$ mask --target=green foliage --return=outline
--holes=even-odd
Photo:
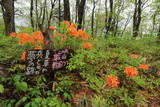
[[[4,91],[4,86],[0,84],[0,93],[3,93]]]
[[[132,105],[133,105],[134,101],[131,97],[125,95],[125,96],[120,99],[124,102],[124,104],[129,107]]]
[[[55,78],[50,75],[26,76],[25,73],[25,67],[24,63],[20,59],[22,52],[33,47],[26,44],[23,46],[18,45],[16,39],[14,38],[4,36],[0,36],[0,63],[4,63],[11,62],[11,67],[6,69],[9,74],[9,76],[5,78],[4,77],[0,78],[2,82],[0,86],[0,92],[4,96],[9,94],[12,98],[4,98],[0,103],[4,107],[18,106],[31,107],[68,107],[72,106],[73,99],[78,99],[79,106],[87,106],[87,105],[95,107],[129,107],[143,105],[147,104],[149,94],[144,95],[140,93],[142,93],[147,91],[151,93],[155,93],[154,96],[159,93],[159,89],[160,79],[157,77],[160,75],[158,71],[160,70],[159,61],[159,51],[160,49],[157,42],[156,43],[157,38],[153,36],[146,36],[141,39],[137,39],[130,37],[125,37],[121,38],[117,37],[109,37],[105,40],[103,37],[99,37],[95,38],[100,42],[94,42],[91,38],[87,41],[79,37],[75,38],[75,37],[71,35],[63,40],[61,40],[68,32],[65,25],[61,24],[60,28],[58,29],[62,35],[55,37],[53,45],[55,50],[66,48],[73,49],[74,53],[68,63],[68,65],[65,69],[55,72]],[[111,74],[117,76],[120,82],[117,88],[111,88],[107,85],[106,81],[106,77]],[[132,78],[126,77],[124,70],[126,66],[131,66],[135,67],[139,71],[138,76]],[[83,44],[86,42],[90,42],[92,49],[88,50],[83,48]],[[146,64],[149,66],[149,70],[143,70],[138,68],[140,64]],[[136,53],[139,57],[134,59],[130,57],[130,53]],[[79,95],[80,92],[84,93],[83,95]],[[90,93],[94,95],[90,98]],[[85,90],[86,86],[88,88]],[[140,94],[141,96],[137,96]],[[31,31],[27,30],[29,32]]]
[[[1,35],[0,38],[0,62],[3,63],[10,63],[12,64],[17,63],[21,61],[21,56],[24,51],[30,47],[28,44],[27,44],[23,46],[18,45],[17,41],[18,40],[12,37]]]
[[[70,107],[70,104],[67,103],[67,104],[60,102],[57,97],[52,97],[44,98],[39,97],[32,99],[32,101],[31,102],[24,105],[24,107]]]
[[[19,91],[26,91],[28,87],[26,82],[15,82],[16,89]]]
[[[0,19],[0,34],[3,34],[5,33],[4,27],[4,23],[2,19]],[[2,35],[0,35],[0,36],[1,36]]]
[[[71,90],[70,92],[71,87],[74,83],[71,79],[73,78],[69,76],[64,76],[66,77],[62,77],[58,78],[58,81],[60,82],[56,83],[54,81],[52,89],[56,94],[60,94],[66,99],[64,100],[68,100],[72,98]]]
[[[107,103],[106,99],[105,99],[101,96],[95,96],[95,97],[91,99],[92,105],[92,107],[109,107],[109,105]]]

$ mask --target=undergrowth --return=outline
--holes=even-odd
[[[68,66],[64,69],[55,72],[50,74],[34,76],[25,76],[25,63],[21,59],[21,54],[27,49],[33,49],[34,47],[27,43],[23,45],[20,45],[17,43],[18,39],[12,37],[0,35],[0,65],[7,66],[4,72],[8,73],[8,76],[0,78],[0,104],[3,107],[10,107],[14,106],[17,107],[21,106],[28,107],[62,107],[79,106],[86,107],[90,106],[97,107],[124,107],[141,106],[152,105],[153,102],[160,105],[159,99],[160,97],[160,71],[160,49],[159,45],[156,41],[157,37],[154,36],[144,37],[140,39],[136,39],[128,36],[123,38],[117,37],[109,37],[105,39],[101,37],[94,38],[88,35],[88,39],[84,41],[84,38],[78,37],[68,33],[69,31],[64,32],[66,28],[62,23],[59,36],[55,36],[53,44],[55,50],[66,48],[72,49],[74,50],[74,54],[70,60]],[[118,77],[119,84],[114,88],[109,87],[107,83],[107,76],[112,75]],[[135,67],[139,71],[137,75],[132,78],[126,76],[125,68],[129,66]],[[150,68],[146,70],[138,68],[140,64],[146,64]],[[87,41],[91,46],[87,48],[83,46]],[[129,55],[136,54],[138,58],[133,58]],[[68,37],[65,35],[71,35]]]

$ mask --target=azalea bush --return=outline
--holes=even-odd
[[[7,106],[13,105],[20,106],[30,107],[41,106],[41,105],[50,107],[55,106],[86,106],[90,105],[94,107],[106,105],[107,106],[141,106],[147,104],[150,96],[154,96],[156,98],[159,91],[160,80],[159,80],[158,76],[160,76],[159,72],[160,68],[159,60],[159,55],[158,51],[160,48],[156,42],[156,37],[148,37],[137,40],[134,38],[128,36],[123,38],[115,37],[109,37],[106,39],[102,37],[93,37],[85,31],[81,29],[77,30],[77,26],[75,23],[71,23],[67,21],[63,21],[65,22],[61,22],[60,27],[50,26],[49,29],[53,32],[52,35],[54,39],[52,41],[53,50],[64,49],[64,48],[71,49],[75,52],[69,60],[68,65],[65,69],[57,71],[53,74],[40,75],[36,76],[29,76],[31,77],[25,75],[25,67],[26,51],[29,50],[34,49],[38,50],[45,49],[44,37],[40,31],[38,31],[27,33],[22,32],[16,33],[11,33],[9,37],[0,36],[0,63],[5,62],[11,64],[10,68],[5,71],[9,72],[9,76],[5,78],[4,77],[0,78],[1,82],[1,92],[4,98],[0,104]],[[8,98],[8,96],[12,96]],[[151,93],[152,95],[148,94]]]

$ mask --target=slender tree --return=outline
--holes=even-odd
[[[80,29],[84,29],[85,27],[85,21],[86,15],[86,11],[84,11],[83,16],[82,24],[82,28]],[[86,4],[84,7],[84,10],[86,10]]]
[[[35,1],[31,0],[30,7],[30,15],[31,25],[33,29],[34,32],[34,23],[33,14],[34,6],[34,2]]]
[[[95,0],[93,0],[93,5],[92,12],[91,25],[91,29],[92,33],[91,33],[93,37],[94,33],[94,16],[96,5],[97,1]]]
[[[100,11],[101,7],[100,9],[101,5],[101,0],[99,0],[99,2],[98,7],[99,7],[96,13],[95,12],[96,16],[96,21],[95,25],[96,23],[95,34],[96,35],[98,31],[98,29],[99,25],[98,27],[100,20],[99,22],[99,17],[100,13],[99,15]]]
[[[160,39],[160,23],[159,26],[157,35]]]
[[[39,18],[38,5],[38,0],[35,0],[35,8],[36,20],[36,29],[38,29],[38,26],[40,22],[39,19],[41,18]]]
[[[151,33],[152,35],[155,29],[155,25],[156,17],[156,11],[153,15],[152,24],[152,29]]]
[[[122,37],[127,27],[131,20],[133,16],[128,15],[128,17],[124,25],[124,27],[122,31],[120,36]]]
[[[107,4],[107,0],[106,1],[105,5],[106,3],[106,22],[105,20],[106,24],[106,35],[111,31],[113,31],[113,25],[114,21],[113,16],[113,7],[114,5],[113,0],[109,0],[109,4],[110,2],[109,7],[110,11],[109,12],[109,16],[108,13]]]
[[[56,3],[56,1],[59,1],[57,0],[44,0],[40,2],[41,1],[35,0],[31,0],[30,13],[31,26],[35,29],[39,29],[39,25],[41,24],[47,26],[45,27],[49,27],[50,26],[53,19],[53,17],[57,17],[55,16],[54,15],[54,10]],[[58,16],[58,13],[57,14]]]
[[[78,29],[81,29],[82,27],[82,23],[84,15],[85,6],[86,0],[81,0],[80,4],[79,2],[78,15]]]
[[[78,17],[78,11],[80,0],[76,0],[76,12],[75,23],[77,23]]]
[[[50,0],[51,6],[51,10],[49,15],[48,24],[48,28],[50,25],[52,20],[53,12],[53,8],[54,10],[56,0],[52,1],[54,0]]]
[[[106,35],[108,32],[107,33],[107,28],[108,16],[108,9],[107,4],[108,6],[108,0],[105,0],[105,25]]]
[[[114,31],[114,36],[116,36],[118,31],[119,23],[120,19],[120,15],[123,10],[124,4],[125,1],[123,0],[118,0],[120,1],[116,4],[118,4],[118,8],[116,9],[114,10],[116,10],[115,15],[115,22],[113,23],[114,25],[113,24],[114,29],[113,27]],[[114,7],[115,9],[115,6]]]
[[[42,20],[41,24],[43,25],[46,17],[46,13],[47,9],[46,11],[47,5],[47,0],[44,1],[43,9]]]
[[[60,15],[58,17],[59,21],[59,25],[60,27],[61,17],[61,0],[59,0],[59,8],[58,6],[59,10],[58,8],[59,12],[58,14]]]
[[[64,20],[70,21],[70,9],[69,0],[64,0]]]
[[[140,22],[141,24],[141,19],[142,5],[142,1],[140,0],[135,0],[135,7],[133,19],[133,37],[137,37],[139,32]]]
[[[14,0],[1,0],[1,4],[3,15],[4,22],[5,26],[5,34],[8,35],[13,32],[15,32],[15,23],[14,18],[15,20],[14,4]]]

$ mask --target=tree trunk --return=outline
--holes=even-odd
[[[78,28],[76,29],[81,29],[82,28],[82,24],[84,13],[84,9],[86,1],[87,0],[81,0],[81,1],[79,5],[78,12]]]
[[[61,0],[59,0],[59,8],[58,6],[59,10],[59,26],[60,28],[61,16]]]
[[[155,25],[157,13],[157,11],[155,11],[153,15],[152,25],[152,29],[151,34],[153,35],[155,29]]]
[[[3,17],[5,26],[5,34],[8,35],[13,32],[15,32],[15,27],[14,16],[15,18],[14,13],[14,0],[2,0],[1,3],[3,13]]]
[[[52,1],[54,0],[50,0],[51,2],[51,11],[49,17],[48,24],[48,28],[51,24],[53,14],[53,10],[55,5],[56,0]]]
[[[133,37],[137,37],[139,33],[139,29],[141,20],[141,16],[142,6],[142,1],[140,0],[136,1],[138,0],[135,0],[135,9],[133,19]]]
[[[112,18],[113,14],[113,0],[110,0],[110,11],[109,16],[106,27],[106,35],[111,31],[113,30],[113,25],[111,24],[115,23],[113,21],[113,16]]]
[[[69,0],[64,0],[64,20],[70,21],[70,9]]]
[[[45,20],[46,14],[46,10],[47,0],[45,0],[44,3],[43,12],[43,16],[41,24],[43,25]]]
[[[36,19],[36,29],[38,29],[39,22],[38,9],[38,0],[36,0],[35,3],[35,7],[36,11],[35,9]]]
[[[123,35],[127,27],[130,22],[130,20],[131,20],[133,16],[131,18],[130,15],[128,15],[127,22],[126,20],[125,25],[122,31],[121,36],[122,38],[123,36]]]
[[[85,22],[86,12],[84,11],[82,24],[82,28],[80,29],[85,29]],[[84,8],[85,11],[86,7],[86,5]]]
[[[33,29],[34,32],[34,23],[33,16],[34,4],[33,0],[31,0],[30,9],[30,15],[31,25]]]
[[[108,5],[108,0],[105,0],[105,24],[106,36],[107,34],[107,28],[108,22],[107,24],[108,20],[108,10],[107,3]]]
[[[114,36],[117,36],[118,27],[119,23],[119,16],[116,20],[116,22],[114,30]]]
[[[80,1],[78,0],[76,0],[76,12],[75,23],[77,23],[78,17],[78,10]]]
[[[124,2],[124,0],[120,0],[119,5],[118,3],[118,8],[116,12],[115,19],[114,32],[114,36],[117,36],[117,33],[120,33],[118,31],[119,23],[120,15],[123,10],[125,0]]]
[[[54,48],[53,43],[52,45],[54,37],[52,35],[53,32],[49,29],[48,28],[44,29],[46,28],[41,24],[39,24],[39,28],[42,33],[44,37],[44,47],[45,49],[49,49]]]
[[[92,13],[91,26],[91,33],[93,37],[94,35],[94,15],[96,6],[96,2],[97,1],[93,0],[93,6]]]
[[[97,35],[98,30],[99,18],[98,20],[100,11],[101,7],[100,9],[101,5],[101,0],[99,0],[99,3],[98,8],[99,6],[97,13],[98,13],[96,17],[96,26],[95,35]]]
[[[157,34],[158,38],[157,39],[157,43],[160,44],[160,24],[159,22],[159,26]]]
[[[159,25],[158,34],[157,35],[159,38],[160,40],[160,23]]]

